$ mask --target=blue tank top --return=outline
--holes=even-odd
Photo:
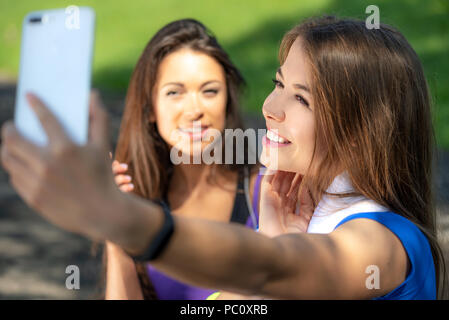
[[[430,246],[426,237],[418,227],[412,222],[406,218],[391,212],[370,212],[366,213],[359,213],[351,215],[345,218],[336,226],[334,230],[344,223],[354,219],[363,218],[373,219],[386,227],[398,237],[405,249],[410,261],[410,268],[409,273],[404,281],[397,287],[386,295],[374,298],[373,300],[425,300],[436,299],[436,282],[434,262]]]

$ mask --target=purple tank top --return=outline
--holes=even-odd
[[[163,300],[205,300],[208,296],[217,291],[218,290],[197,287],[189,285],[174,279],[157,270],[149,264],[147,264],[147,272],[151,282],[153,285],[158,299]],[[253,210],[256,217],[256,223],[258,224],[259,215],[258,208],[258,203],[260,188],[260,184],[262,176],[259,171],[259,173],[256,179],[252,203]],[[254,226],[250,214],[246,221],[245,227],[257,229],[258,225]]]

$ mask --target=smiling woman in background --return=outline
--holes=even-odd
[[[193,150],[204,150],[210,143],[205,137],[210,129],[218,130],[243,128],[239,113],[239,100],[244,80],[225,52],[203,24],[191,19],[185,19],[170,23],[158,31],[146,46],[135,68],[130,83],[113,165],[117,183],[123,191],[131,192],[147,199],[164,199],[175,215],[209,219],[216,221],[240,223],[252,228],[257,228],[258,210],[258,191],[254,192],[261,178],[257,174],[257,166],[248,164],[173,164],[170,158],[170,150],[174,147],[192,159]],[[137,264],[137,272],[133,261],[119,247],[107,242],[107,266],[106,299],[134,299],[142,297],[137,279],[138,274],[145,299],[204,299],[214,291],[188,285],[166,276],[149,265]]]

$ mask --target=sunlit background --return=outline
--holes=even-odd
[[[364,12],[368,5],[377,5],[380,10],[380,21],[395,26],[404,34],[421,58],[430,87],[434,103],[434,122],[440,158],[437,167],[437,182],[442,242],[448,243],[449,216],[447,208],[449,202],[445,196],[449,190],[449,0],[391,0],[387,1],[337,0],[183,0],[67,1],[45,0],[36,1],[14,0],[0,0],[0,124],[13,116],[15,85],[18,71],[22,20],[28,12],[42,9],[63,8],[72,5],[93,7],[96,12],[97,23],[93,78],[93,86],[100,89],[112,117],[112,126],[116,137],[123,108],[123,101],[132,71],[144,47],[157,30],[173,20],[190,17],[200,20],[214,33],[233,61],[242,72],[247,82],[243,106],[246,119],[251,123],[260,119],[262,103],[273,86],[271,81],[278,66],[277,51],[282,35],[289,29],[304,18],[316,15],[331,14],[364,19],[369,15]],[[98,280],[101,250],[95,255],[91,254],[91,243],[77,236],[60,231],[39,218],[28,209],[9,185],[6,173],[0,168],[0,298],[59,298],[63,299],[82,298],[91,298]],[[76,292],[65,289],[65,267],[71,264],[79,265],[81,272],[81,289]]]

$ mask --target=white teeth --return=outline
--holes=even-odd
[[[184,132],[189,132],[191,133],[196,132],[200,132],[205,129],[207,128],[204,127],[196,127],[192,128],[180,128],[178,129]]]
[[[274,132],[270,130],[268,130],[266,135],[268,139],[274,142],[281,143],[287,143],[288,141],[283,138],[279,136]]]

